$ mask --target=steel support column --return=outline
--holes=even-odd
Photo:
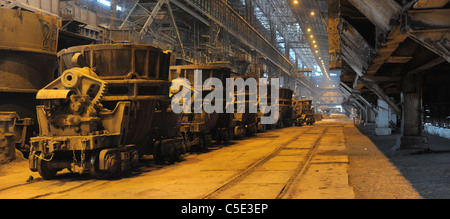
[[[422,76],[415,74],[417,75],[406,75],[403,79],[403,84],[402,101],[403,107],[401,128],[402,134],[400,148],[405,149],[429,149],[428,142],[428,138],[422,135],[422,84],[420,78],[418,78]]]

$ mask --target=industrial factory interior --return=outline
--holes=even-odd
[[[282,208],[277,200],[333,199],[450,199],[450,60],[450,0],[0,0],[0,199],[108,199],[185,200],[182,204],[170,205],[170,210],[179,214],[262,214]],[[216,205],[213,200],[228,200]]]

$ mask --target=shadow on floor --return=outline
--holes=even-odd
[[[429,140],[430,150],[407,150],[403,149],[395,151],[393,149],[397,142],[398,134],[394,134],[390,136],[375,136],[374,126],[367,126],[360,125],[355,126],[374,143],[382,153],[384,153],[422,197],[428,199],[450,199],[450,139],[443,138],[438,136],[427,135]]]

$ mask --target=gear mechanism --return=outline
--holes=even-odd
[[[71,93],[78,95],[85,95],[89,96],[92,104],[93,105],[99,104],[107,88],[107,83],[99,78],[91,69],[87,67],[81,68],[74,68],[67,70],[57,79],[51,83],[39,92],[36,99],[55,99],[66,98],[68,96],[62,97],[55,96],[64,93],[67,95]],[[54,93],[53,95],[49,93]],[[61,92],[66,91],[68,92]]]

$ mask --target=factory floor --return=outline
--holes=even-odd
[[[396,135],[388,136],[374,136],[372,126],[354,125],[352,120],[340,117],[319,122],[312,126],[293,127],[268,131],[240,141],[233,141],[228,145],[212,147],[208,153],[193,153],[184,156],[181,161],[171,164],[155,164],[151,156],[143,158],[139,169],[128,176],[114,180],[99,180],[66,172],[59,173],[56,179],[47,181],[41,179],[39,175],[28,170],[28,162],[24,159],[19,159],[9,164],[0,167],[0,199],[18,198],[23,199],[35,198],[52,199],[226,199],[410,199],[433,198],[450,198],[450,154],[450,140],[430,136],[431,151],[396,151],[392,150],[396,143]]]

